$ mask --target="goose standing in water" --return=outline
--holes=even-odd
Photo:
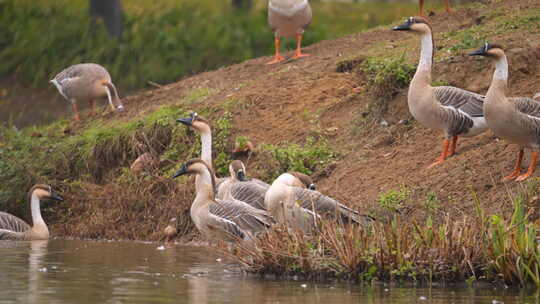
[[[54,84],[62,96],[67,100],[71,102],[75,120],[80,122],[80,117],[78,112],[77,103],[86,101],[90,103],[93,114],[95,110],[95,100],[107,97],[113,112],[115,108],[119,111],[123,111],[124,107],[120,99],[116,88],[112,82],[110,75],[105,68],[100,65],[92,63],[84,63],[70,66],[62,71],[49,81]]]
[[[410,31],[421,35],[421,56],[416,72],[410,84],[408,95],[408,104],[409,110],[413,117],[422,124],[432,129],[441,130],[445,136],[440,157],[427,168],[443,163],[447,157],[455,154],[458,136],[472,137],[487,130],[487,125],[483,113],[484,96],[451,86],[443,86],[435,87],[431,86],[431,75],[434,47],[431,27],[427,21],[420,17],[410,17],[402,24],[393,28],[395,30]]]
[[[40,200],[50,199],[58,201],[63,201],[63,198],[52,191],[50,186],[39,184],[31,188],[28,193],[29,200],[31,203],[31,212],[33,224],[33,227],[28,224],[21,219],[10,214],[2,212],[0,212],[0,240],[47,240],[49,237],[49,231],[41,215],[40,208]]]
[[[484,111],[487,123],[492,132],[497,136],[517,144],[520,146],[518,157],[514,171],[503,179],[510,180],[523,181],[532,175],[535,170],[540,148],[540,103],[534,99],[523,97],[513,98],[509,98],[505,95],[508,88],[508,62],[504,51],[502,47],[498,45],[486,43],[482,48],[468,55],[475,56],[485,56],[495,61],[495,70],[490,86],[486,95],[486,100],[484,104]],[[529,148],[533,150],[530,164],[527,172],[521,175],[521,164],[524,153],[524,148]]]
[[[280,54],[280,39],[283,37],[287,38],[294,37],[296,38],[297,45],[294,58],[302,58],[300,57],[310,56],[301,52],[301,47],[302,35],[311,22],[312,18],[312,12],[308,0],[269,0],[268,5],[268,22],[274,34],[275,44],[275,55],[274,59],[266,64],[272,64],[280,62],[286,59]]]
[[[370,217],[359,213],[343,205],[337,201],[316,191],[313,183],[310,177],[304,174],[296,172],[289,172],[281,175],[274,181],[266,193],[265,198],[265,207],[278,223],[285,223],[290,226],[298,228],[304,231],[311,231],[315,225],[320,216],[337,217],[344,222],[351,222],[366,225],[373,220]]]
[[[214,195],[216,186],[213,172],[206,162],[200,159],[192,159],[185,163],[180,170],[175,173],[173,178],[186,174],[196,174],[196,196],[190,210],[190,215],[198,230],[209,239],[232,241],[240,239],[246,240],[250,240],[258,233],[266,231],[274,222],[270,215],[264,210],[257,209],[237,200],[224,200],[216,199]]]
[[[270,187],[270,185],[260,180],[253,178],[249,180],[246,176],[246,169],[243,163],[238,160],[233,160],[229,166],[230,178],[225,179],[219,186],[217,189],[217,197],[220,199],[228,199],[233,198],[244,202],[258,209],[265,210],[264,198],[267,191]]]
[[[419,15],[421,16],[425,16],[424,13],[424,8],[423,10],[424,4],[424,0],[419,0]],[[444,0],[447,12],[450,13],[452,12],[452,10],[450,6],[450,0]]]

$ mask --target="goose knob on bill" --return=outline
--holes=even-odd
[[[86,101],[90,104],[93,115],[95,112],[95,100],[107,98],[112,110],[123,111],[124,107],[119,97],[118,92],[112,81],[110,76],[106,69],[100,65],[92,63],[84,63],[70,66],[55,76],[50,82],[55,85],[62,96],[71,103],[75,121],[80,121],[77,103]]]
[[[286,60],[280,53],[281,38],[288,38],[295,37],[297,44],[295,54],[293,58],[297,59],[302,57],[309,56],[309,54],[302,53],[301,49],[302,37],[305,30],[311,22],[312,18],[312,12],[308,0],[269,0],[268,5],[268,22],[274,34],[275,44],[275,55],[273,60],[266,64],[274,64]]]
[[[409,111],[413,117],[423,125],[429,128],[442,131],[445,135],[441,155],[428,168],[435,166],[444,162],[446,158],[453,155],[456,150],[458,136],[470,137],[480,134],[487,130],[487,126],[483,112],[484,96],[458,88],[449,86],[443,86],[433,87],[431,75],[433,60],[434,46],[431,26],[426,19],[419,17],[409,17],[404,23],[393,28],[393,30],[412,32],[421,36],[421,53],[418,67],[410,84],[407,99]]]
[[[47,185],[39,184],[32,187],[28,192],[28,196],[31,206],[31,213],[33,226],[31,226],[21,219],[8,213],[0,212],[0,240],[47,240],[49,237],[49,231],[47,226],[41,215],[40,204],[41,200],[48,200],[63,201],[62,197],[52,191],[51,187]]]
[[[486,96],[486,100],[484,103],[484,111],[487,124],[496,136],[514,143],[518,144],[520,148],[516,165],[513,172],[504,178],[504,180],[510,180],[523,181],[532,175],[535,170],[538,158],[538,152],[540,149],[540,102],[530,98],[524,97],[519,97],[509,98],[506,96],[508,89],[508,63],[507,58],[503,49],[500,45],[487,43],[479,49],[469,54],[471,56],[484,56],[489,58],[495,62],[495,69],[491,83]],[[531,160],[528,170],[521,175],[521,165],[524,154],[524,148],[532,149]]]

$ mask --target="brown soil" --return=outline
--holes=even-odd
[[[316,44],[305,48],[310,57],[274,65],[264,65],[272,58],[263,57],[197,75],[162,87],[125,98],[126,111],[120,119],[127,119],[153,111],[161,105],[177,101],[197,88],[210,88],[213,94],[203,100],[191,103],[194,111],[206,106],[217,109],[214,119],[222,112],[222,105],[232,100],[237,101],[230,110],[233,114],[234,126],[233,137],[241,135],[247,136],[254,144],[287,142],[302,144],[309,135],[323,134],[334,148],[341,153],[341,158],[325,172],[316,172],[314,176],[321,191],[361,210],[370,212],[383,219],[391,214],[378,206],[377,198],[383,192],[404,187],[411,191],[411,198],[401,213],[419,219],[429,213],[424,204],[427,193],[434,192],[439,200],[435,215],[440,215],[448,212],[457,217],[473,212],[473,194],[476,194],[487,211],[507,214],[511,208],[508,195],[517,193],[526,187],[527,183],[501,182],[501,178],[512,170],[518,147],[497,139],[489,132],[477,137],[460,139],[457,155],[435,168],[425,169],[441,152],[442,134],[424,127],[414,121],[408,112],[405,88],[389,104],[389,111],[382,116],[390,125],[384,126],[368,114],[368,121],[362,121],[362,115],[375,98],[366,90],[365,77],[355,72],[343,73],[335,71],[341,61],[370,56],[384,57],[386,51],[409,50],[406,55],[411,64],[416,62],[419,52],[419,38],[409,34],[391,31],[389,26],[368,32]],[[511,67],[510,95],[531,96],[540,89],[539,67],[540,59],[540,33],[517,32],[491,37],[507,48]],[[464,52],[435,62],[434,80],[444,80],[454,86],[485,93],[491,80],[492,66],[484,61],[467,57]],[[452,14],[441,13],[430,17],[435,33],[435,43],[447,48],[451,41],[440,39],[438,32],[467,28],[483,20],[479,17],[484,11],[465,9]],[[489,10],[511,11],[517,7],[540,8],[540,1],[513,0],[489,4]],[[251,175],[257,176],[258,156],[248,160]],[[439,52],[437,58],[447,54]],[[404,120],[410,123],[399,123]]]

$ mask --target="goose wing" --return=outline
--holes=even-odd
[[[29,225],[21,219],[8,213],[0,212],[0,239],[24,239],[24,232],[25,232],[31,229],[30,225]]]
[[[206,221],[206,224],[210,230],[218,230],[223,231],[230,235],[234,238],[242,239],[246,239],[247,237],[246,233],[234,222],[228,219],[212,214],[210,214]]]
[[[485,96],[478,94],[465,90],[459,88],[447,86],[434,87],[434,94],[436,99],[441,105],[458,109],[472,117],[483,117],[483,104]]]
[[[269,185],[259,180],[249,180],[251,181],[236,182],[231,185],[231,193],[232,197],[236,199],[244,202],[258,209],[265,210],[265,206],[264,199],[266,193],[269,187]]]
[[[352,221],[364,225],[372,221],[372,219],[368,216],[359,214],[359,213],[338,202],[338,201],[319,192],[294,186],[293,192],[295,198],[302,208],[315,211],[317,213],[333,216],[337,214],[345,221]]]
[[[530,98],[522,97],[517,97],[508,99],[515,104],[517,110],[525,116],[521,123],[522,124],[521,128],[525,130],[529,130],[532,135],[540,136],[540,102]]]
[[[255,232],[261,231],[272,225],[274,221],[266,211],[255,208],[241,201],[235,200],[224,200],[216,199],[215,203],[209,205],[209,212],[213,215],[234,222],[242,229]]]

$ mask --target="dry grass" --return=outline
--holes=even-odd
[[[538,226],[529,220],[532,209],[527,212],[522,199],[518,198],[514,200],[514,212],[509,220],[495,215],[487,216],[478,203],[476,215],[465,216],[460,220],[452,220],[448,214],[440,224],[434,224],[429,217],[425,223],[411,222],[396,215],[390,223],[377,222],[367,229],[360,226],[342,226],[332,222],[322,222],[317,234],[306,235],[298,231],[292,231],[279,227],[268,232],[253,245],[242,245],[232,255],[253,273],[289,276],[298,275],[311,279],[332,277],[356,281],[385,280],[383,281],[408,280],[429,282],[436,281],[450,282],[467,280],[471,281],[478,280],[525,286],[529,283],[539,284],[540,251],[536,243]]]

